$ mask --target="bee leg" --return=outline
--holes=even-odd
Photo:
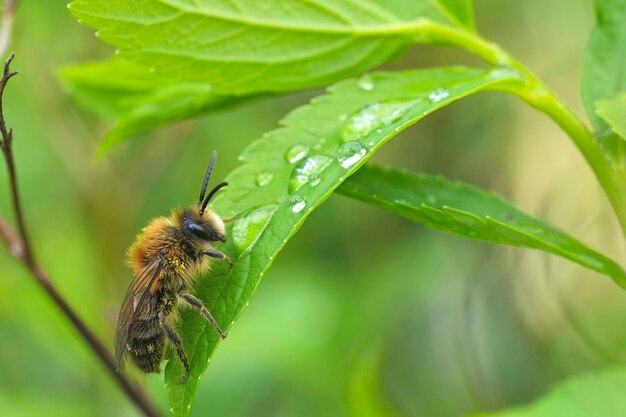
[[[217,331],[223,340],[227,337],[227,334],[223,332],[218,324],[211,314],[206,308],[200,299],[190,294],[181,291],[178,295],[185,301],[192,306],[198,309]]]
[[[205,255],[203,256],[208,256],[212,258],[218,259],[222,259],[226,260],[229,264],[231,268],[235,265],[234,264],[230,258],[228,256],[221,252],[214,250],[204,250],[199,253],[200,256]]]
[[[162,313],[159,313],[159,321],[161,325],[165,331],[169,341],[173,344],[176,350],[177,354],[185,369],[185,374],[179,378],[180,384],[185,383],[188,376],[190,372],[190,368],[188,360],[186,355],[183,349],[181,340],[175,331],[166,321],[166,315]]]

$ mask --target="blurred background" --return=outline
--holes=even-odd
[[[528,402],[568,375],[624,362],[626,345],[626,294],[604,277],[556,257],[528,250],[498,247],[444,235],[343,197],[334,196],[315,212],[278,257],[248,309],[217,352],[200,386],[191,416],[267,417],[294,416],[459,416]],[[116,314],[132,275],[125,265],[125,250],[147,220],[195,198],[198,171],[214,148],[221,154],[214,177],[221,178],[238,165],[237,158],[244,146],[275,126],[289,110],[321,92],[315,91],[270,98],[162,129],[117,148],[101,161],[92,161],[92,152],[108,126],[66,94],[56,77],[59,66],[109,56],[112,52],[67,13],[66,0],[24,1],[18,10],[12,50],[17,51],[14,66],[20,73],[7,88],[5,111],[8,124],[15,129],[15,152],[24,204],[36,254],[60,291],[107,345],[112,347]],[[565,135],[548,119],[511,96],[488,91],[464,100],[436,113],[393,140],[374,157],[374,162],[442,175],[496,191],[532,213],[544,218],[625,264],[624,243],[607,202],[590,171]],[[0,416],[139,416],[49,299],[4,247],[0,250]],[[482,34],[502,44],[557,91],[582,116],[578,87],[581,56],[594,18],[590,0],[504,2],[496,0],[475,0],[477,23]],[[386,66],[390,69],[460,63],[483,65],[470,55],[452,48],[416,46],[400,61]],[[132,376],[147,385],[155,402],[167,413],[167,393],[160,376]],[[5,167],[0,170],[0,213],[13,222]]]

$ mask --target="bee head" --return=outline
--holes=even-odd
[[[180,225],[183,232],[187,237],[195,241],[205,243],[224,242],[226,241],[224,224],[220,217],[210,210],[206,210],[201,213],[199,207],[191,207],[181,213],[180,220]]]
[[[216,152],[213,150],[209,164],[204,177],[197,205],[181,213],[180,221],[183,232],[192,239],[208,243],[220,241],[225,243],[225,230],[223,221],[213,212],[207,209],[207,206],[213,196],[222,188],[228,185],[227,181],[217,185],[206,194],[207,187],[216,158]]]

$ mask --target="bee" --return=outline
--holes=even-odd
[[[130,264],[135,275],[123,301],[118,319],[116,334],[116,349],[117,371],[123,370],[126,355],[142,372],[158,374],[167,342],[173,347],[186,371],[178,380],[185,384],[190,367],[179,336],[174,329],[178,308],[183,304],[197,309],[215,329],[223,339],[227,337],[202,301],[189,292],[192,283],[197,276],[208,271],[213,259],[227,260],[232,267],[230,259],[216,248],[217,244],[226,242],[224,221],[207,206],[213,196],[228,184],[224,182],[217,185],[205,196],[207,187],[216,158],[216,152],[213,152],[202,185],[198,203],[185,209],[175,209],[170,216],[156,218],[140,232],[128,252]]]

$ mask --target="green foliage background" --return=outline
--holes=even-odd
[[[497,247],[442,234],[336,194],[315,211],[275,261],[253,301],[214,356],[201,382],[191,415],[260,416],[451,416],[488,411],[529,402],[565,376],[620,363],[626,346],[626,333],[620,319],[626,312],[625,294],[607,279],[567,261],[534,251]],[[179,123],[119,147],[95,163],[90,157],[109,126],[78,106],[59,85],[58,67],[111,55],[111,51],[69,15],[62,0],[44,2],[24,1],[19,10],[12,49],[18,52],[14,67],[20,71],[7,90],[6,118],[15,130],[15,150],[26,211],[38,256],[64,295],[105,342],[112,340],[116,313],[131,276],[122,259],[136,232],[151,218],[192,201],[211,149],[220,151],[214,178],[222,178],[241,164],[236,159],[247,144],[273,129],[289,110],[320,94],[316,91],[256,99],[236,105],[193,84],[181,98],[203,108],[222,104],[225,109],[192,122]],[[572,145],[553,123],[513,97],[487,91],[449,106],[402,133],[372,157],[374,162],[435,174],[496,190],[529,212],[546,219],[623,264],[623,241],[610,209],[590,171]],[[83,416],[138,415],[56,310],[6,251],[0,251],[0,387],[0,411],[9,416]],[[498,41],[538,74],[582,115],[583,111],[577,88],[584,45],[594,22],[590,1],[518,2],[476,0],[477,23],[484,35]],[[415,46],[406,57],[385,66],[385,70],[465,63],[481,65],[476,59],[454,48]],[[85,101],[92,108],[105,106],[112,120],[143,97],[169,98],[166,81],[137,74],[146,84],[123,102]],[[162,376],[132,377],[145,381],[165,412],[169,407]],[[10,213],[5,173],[0,169],[0,212]],[[164,110],[155,125],[185,117]],[[116,72],[103,72],[103,78],[123,92],[124,85],[115,84]]]

